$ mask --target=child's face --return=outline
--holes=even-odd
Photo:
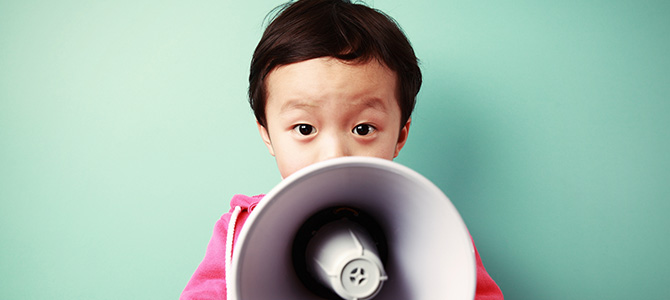
[[[276,159],[280,173],[284,178],[302,168],[317,162],[332,158],[344,156],[370,156],[391,160],[398,155],[407,138],[410,122],[401,127],[401,113],[397,98],[397,79],[395,73],[375,60],[365,63],[354,64],[341,61],[333,58],[326,57],[313,59],[279,67],[269,73],[266,80],[267,93],[266,114],[267,128],[259,125],[259,131],[270,152]]]

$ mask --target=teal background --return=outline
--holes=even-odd
[[[279,173],[257,134],[254,119],[246,102],[248,63],[263,28],[264,16],[282,1],[0,1],[0,299],[176,299],[204,254],[214,223],[227,209],[232,194],[264,194],[280,181]],[[396,18],[414,45],[425,76],[407,146],[396,161],[413,168],[438,185],[450,197],[465,219],[487,268],[509,299],[660,299],[668,296],[670,187],[670,103],[670,1],[382,1],[368,2]]]

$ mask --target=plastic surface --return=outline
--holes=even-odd
[[[306,254],[307,260],[311,267],[311,273],[343,299],[353,300],[362,299],[370,299],[378,293],[387,276],[373,241],[365,229],[353,222],[345,219],[328,224],[318,231],[308,246]]]
[[[242,229],[233,253],[232,277],[228,281],[233,299],[256,300],[281,299],[295,299],[312,300],[321,299],[304,286],[295,274],[292,261],[292,246],[296,233],[303,223],[317,212],[333,206],[350,206],[359,208],[375,218],[385,233],[388,245],[388,258],[384,269],[388,277],[374,300],[401,299],[473,299],[475,294],[476,270],[473,247],[467,228],[454,206],[440,190],[424,177],[408,168],[393,162],[380,159],[363,157],[346,157],[321,162],[300,170],[284,180],[265,196],[253,212]]]

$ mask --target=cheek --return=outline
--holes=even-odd
[[[394,158],[396,150],[397,144],[397,137],[395,136],[391,136],[389,137],[383,141],[383,145],[380,145],[379,150],[379,152],[380,158],[384,158],[390,160]]]
[[[308,163],[294,159],[289,161],[284,160],[280,164],[278,160],[278,166],[280,174],[281,174],[282,178],[285,178],[289,176],[299,170],[311,164],[309,163]]]
[[[282,147],[280,152],[277,152],[275,157],[277,162],[277,165],[282,176],[284,178],[292,174],[298,170],[310,164],[305,154],[301,154],[301,150],[300,152],[299,149],[293,149],[289,147]]]
[[[390,148],[386,150],[378,157],[381,158],[389,160],[393,160],[395,156],[395,148]]]
[[[354,155],[374,157],[390,160],[394,158],[395,151],[395,147],[396,143],[394,143],[387,141],[379,141],[373,145],[370,145],[359,148],[361,149]]]

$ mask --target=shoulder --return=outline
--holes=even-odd
[[[248,196],[240,194],[235,194],[232,198],[230,202],[231,212],[235,207],[239,207],[243,210],[252,210],[262,199],[266,195],[262,194],[252,196]]]
[[[229,211],[223,214],[217,222],[216,226],[218,231],[225,230],[230,220],[232,212],[234,211],[235,207],[240,207],[242,211],[251,212],[262,199],[266,195],[262,194],[252,196],[248,196],[240,194],[235,194],[230,201],[230,207]]]

